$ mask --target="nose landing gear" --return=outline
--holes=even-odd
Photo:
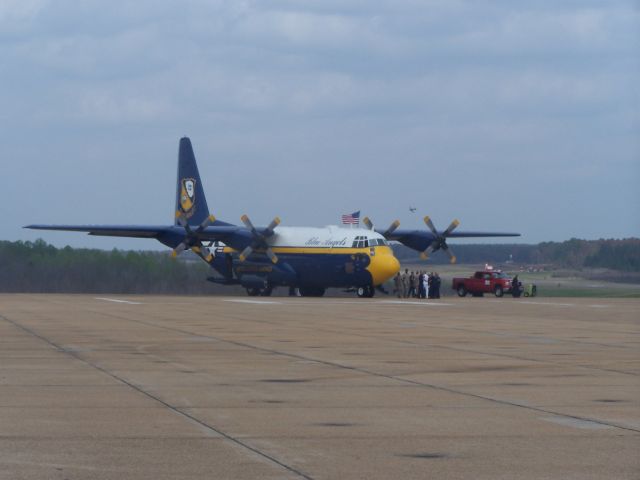
[[[368,285],[366,286],[362,286],[357,288],[356,292],[358,297],[361,298],[371,298],[375,295],[375,290],[373,286],[372,285]]]

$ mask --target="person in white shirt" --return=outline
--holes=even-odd
[[[428,294],[429,290],[429,280],[430,276],[428,272],[425,272],[423,276],[423,286],[424,298],[429,298]]]

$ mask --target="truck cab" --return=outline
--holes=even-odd
[[[485,269],[485,270],[475,272],[470,278],[454,278],[452,282],[452,288],[457,292],[460,297],[464,297],[468,293],[474,296],[482,296],[486,293],[493,293],[497,297],[501,297],[506,293],[511,293],[511,277],[502,271]]]

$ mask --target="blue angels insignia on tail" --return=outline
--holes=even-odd
[[[209,216],[209,212],[192,146],[189,138],[185,137],[180,139],[178,161],[176,204],[176,212],[182,214],[187,220],[189,224],[200,224]],[[178,224],[177,217],[175,224]]]

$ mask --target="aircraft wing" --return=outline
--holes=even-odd
[[[463,232],[452,232],[446,236],[449,238],[471,238],[478,237],[476,238],[485,237],[517,237],[522,235],[520,233],[504,232]]]
[[[184,228],[180,226],[154,226],[132,225],[52,225],[34,224],[23,227],[28,229],[64,231],[85,232],[90,235],[99,236],[142,238],[154,238],[166,245],[173,248],[184,240],[186,233]],[[250,234],[246,228],[225,224],[221,225],[208,226],[196,234],[201,241],[227,241]],[[191,226],[193,231],[197,230],[198,226]],[[241,237],[242,244],[247,243]]]
[[[67,231],[86,232],[90,235],[127,237],[148,238],[153,238],[163,233],[170,231],[173,227],[161,226],[120,225],[52,225],[34,224],[23,227],[29,229],[44,230]]]
[[[503,232],[475,232],[471,231],[449,232],[437,232],[438,236],[428,230],[416,230],[398,229],[386,235],[387,240],[397,241],[408,247],[418,251],[424,251],[433,244],[433,251],[446,246],[446,238],[472,238],[501,237],[516,237],[521,235],[519,233]],[[385,233],[382,230],[378,233]]]

